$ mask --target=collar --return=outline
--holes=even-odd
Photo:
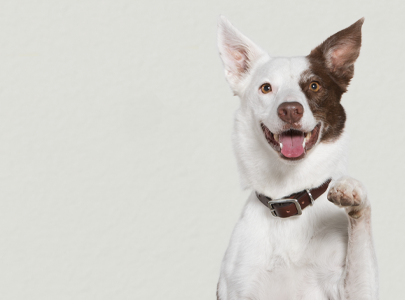
[[[292,194],[288,196],[278,199],[274,200],[262,194],[256,193],[257,198],[267,207],[270,209],[272,215],[275,217],[285,218],[297,215],[301,215],[303,209],[310,205],[313,205],[314,201],[322,195],[328,188],[331,179],[329,179],[321,185],[315,188],[311,189],[306,189],[300,192]]]

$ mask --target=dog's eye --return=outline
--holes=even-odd
[[[315,92],[319,91],[320,87],[319,83],[318,83],[314,81],[315,82],[311,82],[310,85],[310,89]]]
[[[261,85],[260,89],[263,94],[266,94],[272,91],[271,85],[269,83],[265,83]]]

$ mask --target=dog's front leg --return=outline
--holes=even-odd
[[[342,299],[353,299],[357,300],[364,299],[378,299],[378,283],[377,266],[371,231],[371,208],[364,186],[358,181],[349,177],[345,177],[338,180],[330,189],[327,198],[333,203],[341,207],[345,208],[349,218],[348,239],[348,244],[345,269],[344,275],[342,281],[341,295]]]

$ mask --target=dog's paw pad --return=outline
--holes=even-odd
[[[353,210],[352,210],[348,213],[351,218],[356,219],[360,218],[362,215],[361,211]]]
[[[331,187],[327,196],[328,200],[338,206],[347,208],[349,215],[353,218],[358,218],[360,212],[362,208],[366,206],[367,202],[366,192],[362,184],[358,181],[352,178],[346,177],[340,179],[334,183],[335,184]]]

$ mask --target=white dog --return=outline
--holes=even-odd
[[[226,78],[234,94],[240,96],[241,104],[235,115],[233,142],[239,168],[244,186],[252,191],[234,231],[223,261],[216,297],[221,300],[308,299],[378,299],[378,281],[377,266],[371,233],[370,204],[363,186],[359,181],[346,176],[346,150],[345,113],[340,101],[354,73],[354,63],[360,53],[362,19],[330,37],[305,57],[271,57],[237,30],[222,16],[219,21],[218,43],[220,55],[224,65]]]

